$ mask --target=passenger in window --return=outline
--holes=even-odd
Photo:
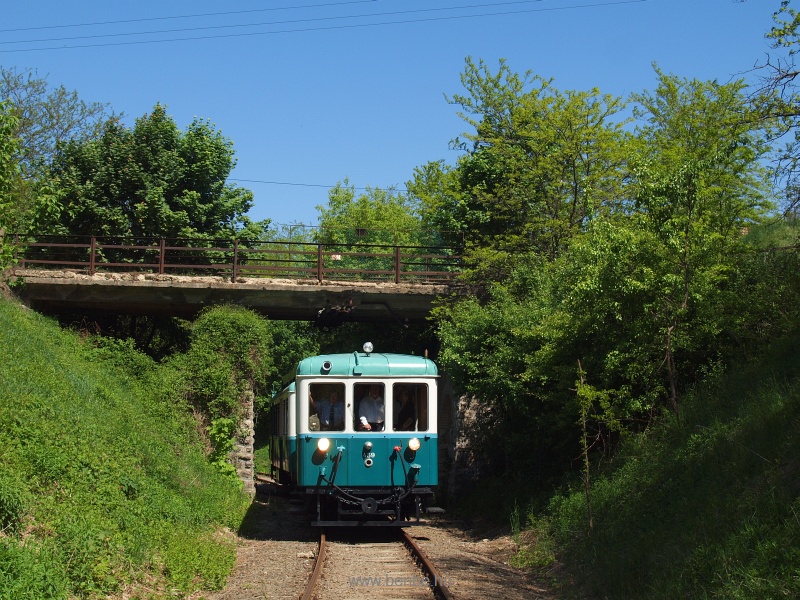
[[[314,399],[313,394],[316,393],[312,387],[309,391],[309,431],[320,431],[321,428],[320,421],[317,411],[318,411],[317,404]]]
[[[321,430],[325,431],[327,430],[340,431],[344,430],[344,405],[339,396],[339,392],[335,389],[330,392],[328,398],[324,398],[316,402],[312,400],[318,417],[320,422]]]
[[[395,431],[414,431],[416,421],[414,404],[409,391],[405,389],[401,391],[399,399],[400,405],[395,427]]]
[[[384,401],[381,395],[381,389],[379,385],[371,385],[368,394],[364,396],[359,405],[359,429],[363,431],[383,431],[385,410]]]

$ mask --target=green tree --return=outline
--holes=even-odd
[[[579,232],[591,218],[618,205],[621,197],[628,136],[623,130],[624,120],[619,116],[625,104],[618,98],[601,94],[596,88],[588,92],[559,91],[547,80],[528,72],[523,75],[515,74],[502,59],[497,73],[492,73],[482,60],[477,64],[468,58],[461,80],[467,93],[454,95],[449,101],[461,108],[459,114],[475,131],[453,141],[452,145],[468,152],[457,162],[458,192],[448,192],[455,187],[447,171],[431,169],[417,171],[418,182],[436,209],[451,213],[465,235],[468,243],[506,253],[535,250],[553,259],[567,247],[570,239]],[[440,185],[438,195],[433,193],[431,183]]]
[[[69,91],[62,85],[55,87],[50,85],[45,77],[39,77],[35,70],[25,69],[21,71],[15,68],[7,69],[0,66],[0,100],[7,100],[17,119],[16,133],[20,140],[19,161],[23,176],[27,179],[41,176],[54,155],[58,144],[71,140],[82,141],[97,138],[101,132],[105,121],[113,115],[107,103],[87,102],[81,99],[76,91]]]
[[[752,116],[742,80],[724,84],[677,78],[657,70],[658,82],[657,91],[633,96],[639,104],[637,115],[646,120],[639,130],[647,158],[634,169],[635,209],[644,217],[637,221],[656,242],[651,248],[660,262],[657,266],[658,301],[647,308],[661,328],[664,350],[663,360],[669,380],[671,404],[676,408],[679,387],[675,352],[680,349],[692,356],[717,335],[722,325],[715,304],[717,294],[735,268],[736,252],[743,252],[742,238],[747,229],[759,220],[772,205],[766,194],[766,172],[760,161],[769,151],[768,134]]]
[[[421,225],[424,230],[438,233],[439,238],[443,244],[458,247],[463,246],[466,229],[466,222],[461,216],[461,210],[453,210],[456,205],[457,199],[461,197],[458,170],[446,164],[442,159],[415,168],[412,179],[405,184],[410,197],[416,201],[421,220]]]
[[[16,134],[17,119],[8,109],[8,104],[0,101],[0,200],[4,215],[11,202],[12,194],[15,184],[19,176],[19,165],[16,154],[20,142]]]
[[[354,187],[346,180],[329,190],[328,206],[318,206],[319,216],[319,229],[315,237],[316,242],[325,244],[327,252],[332,253],[326,260],[326,267],[337,269],[354,269],[391,272],[394,268],[394,252],[389,248],[380,248],[375,246],[402,246],[404,270],[431,270],[423,258],[417,259],[410,256],[431,254],[427,247],[441,245],[442,239],[436,231],[426,230],[423,226],[416,201],[391,189],[367,188],[365,192],[357,195]]]
[[[390,244],[409,245],[418,243],[421,236],[420,221],[416,204],[410,199],[392,189],[369,188],[363,193],[357,195],[354,187],[345,179],[328,192],[328,206],[317,206],[319,226],[318,240],[330,244]]]
[[[753,111],[757,117],[773,126],[772,139],[777,143],[773,157],[777,178],[785,187],[785,208],[787,212],[797,212],[800,207],[800,131],[800,91],[797,80],[800,73],[796,59],[800,46],[800,14],[792,8],[790,0],[783,0],[778,10],[773,14],[774,26],[766,35],[775,52],[757,67],[756,71],[762,75],[760,89],[753,94],[752,103]]]
[[[15,190],[19,184],[20,178],[19,168],[17,159],[18,139],[15,135],[17,120],[8,110],[6,103],[0,102],[0,269],[5,267],[8,260],[8,252],[4,234],[7,228],[12,230],[15,226],[16,216]]]
[[[182,133],[162,105],[157,104],[151,113],[137,119],[131,130],[115,119],[108,120],[100,137],[95,140],[69,141],[59,147],[49,172],[61,213],[45,224],[52,233],[109,235],[142,237],[257,239],[264,234],[268,222],[254,222],[245,215],[253,204],[251,192],[225,182],[235,164],[232,142],[226,138],[207,121],[196,119]]]
[[[531,469],[568,468],[581,438],[578,420],[603,449],[611,449],[619,427],[635,428],[650,421],[661,406],[678,406],[680,391],[734,352],[743,328],[751,327],[769,312],[746,307],[756,296],[747,291],[752,271],[745,244],[745,231],[759,222],[769,204],[760,160],[768,149],[764,133],[748,117],[748,103],[743,85],[686,80],[660,73],[656,91],[637,95],[639,125],[628,147],[637,154],[626,162],[628,173],[623,192],[587,218],[557,254],[521,251],[506,259],[504,276],[487,282],[485,297],[470,297],[437,309],[441,346],[440,363],[462,389],[479,397],[488,407],[485,455],[493,458],[498,469],[511,464],[519,471],[519,448],[527,434]],[[578,362],[590,378],[584,382],[604,400],[589,415],[574,390]]]

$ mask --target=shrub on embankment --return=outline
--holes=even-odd
[[[611,472],[595,477],[590,491],[593,528],[589,529],[586,494],[582,487],[551,502],[550,529],[573,581],[580,585],[578,595],[607,598],[784,598],[800,597],[800,338],[777,343],[763,359],[708,380],[685,397],[680,414],[667,416],[648,432],[633,437],[624,444]]]
[[[235,560],[234,544],[221,533],[223,526],[237,528],[248,503],[236,482],[214,470],[206,458],[195,421],[185,406],[176,406],[180,375],[151,361],[120,342],[117,348],[99,348],[59,329],[56,324],[9,301],[0,298],[0,347],[4,348],[0,376],[0,599],[86,597],[105,597],[130,591],[148,596],[179,595],[198,589],[221,587]]]

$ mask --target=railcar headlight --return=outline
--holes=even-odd
[[[330,447],[330,440],[327,438],[319,438],[317,444],[318,450],[324,453],[328,451]]]
[[[420,441],[418,438],[411,438],[408,443],[408,447],[411,451],[415,452],[419,450],[420,446],[421,446]]]
[[[363,351],[367,354],[368,354],[372,353],[374,348],[372,343],[370,342],[366,342],[363,346]]]

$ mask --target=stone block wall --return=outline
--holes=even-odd
[[[477,399],[462,395],[455,391],[447,377],[443,376],[439,382],[438,414],[439,434],[439,478],[438,495],[445,499],[452,498],[472,489],[480,474],[480,462],[473,452],[472,431],[477,425],[481,405]]]
[[[244,490],[251,498],[256,494],[255,481],[254,448],[254,394],[248,388],[241,399],[242,417],[238,427],[233,449],[229,455],[229,460],[236,470],[238,477],[242,481]]]

